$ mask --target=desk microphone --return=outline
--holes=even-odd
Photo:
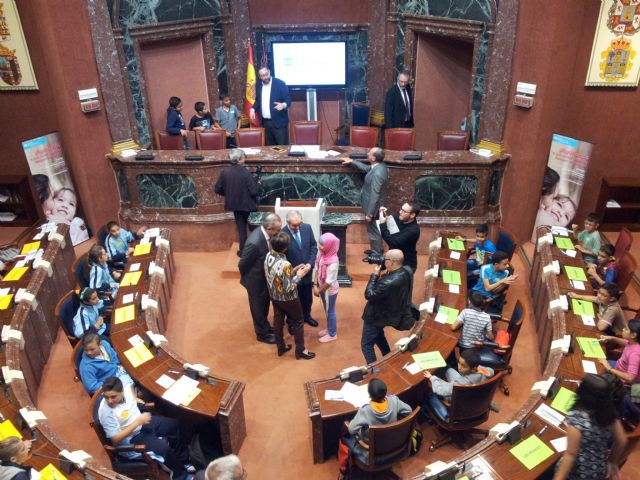
[[[49,460],[53,460],[59,463],[61,471],[66,474],[71,474],[75,466],[71,461],[61,456],[57,457],[46,455],[41,454],[38,452],[32,451],[31,456],[43,458]]]

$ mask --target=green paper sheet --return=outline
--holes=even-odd
[[[448,244],[448,248],[451,250],[459,250],[463,251],[465,250],[465,246],[464,242],[456,239],[448,238],[447,240]]]
[[[592,317],[596,317],[595,316],[594,306],[592,302],[584,300],[580,300],[573,298],[572,301],[572,309],[574,314],[579,315],[584,315]]]
[[[575,250],[575,247],[571,239],[563,237],[554,237],[554,240],[557,247],[561,249],[570,250]]]
[[[459,310],[452,308],[444,306],[440,306],[438,312],[438,313],[442,313],[447,315],[448,319],[446,324],[453,324],[456,320],[459,313]]]
[[[570,280],[587,281],[587,278],[584,269],[580,267],[565,266],[565,269],[567,276]]]
[[[413,354],[412,357],[415,362],[419,364],[421,368],[426,370],[429,369],[441,368],[446,366],[446,362],[439,351],[434,351],[417,354]]]
[[[591,358],[606,359],[606,355],[599,342],[597,338],[583,337],[576,337],[579,345],[583,353],[584,357]]]
[[[452,284],[461,285],[461,279],[460,272],[453,270],[449,270],[443,269],[442,271],[444,283],[448,284]]]
[[[564,387],[561,387],[550,406],[560,412],[566,415],[569,411],[575,402],[576,398],[576,393]]]
[[[509,450],[527,469],[531,470],[548,458],[553,455],[553,450],[535,435],[532,435]]]

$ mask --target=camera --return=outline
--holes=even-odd
[[[381,266],[381,270],[385,270],[386,269],[385,262],[385,258],[384,254],[380,254],[372,253],[366,257],[361,260],[365,263],[368,263],[374,265],[379,265]]]

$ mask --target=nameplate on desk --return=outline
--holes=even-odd
[[[201,155],[187,155],[186,157],[185,155],[185,160],[190,161],[201,161],[205,158]]]
[[[349,154],[349,157],[352,159],[365,159],[368,157],[368,153],[353,152]]]
[[[25,407],[18,410],[23,419],[31,429],[36,428],[38,420],[45,420],[48,418],[41,411],[37,410],[30,410]]]
[[[141,307],[143,311],[150,309],[157,310],[158,308],[158,302],[155,300],[149,298],[147,294],[143,294],[141,301]]]
[[[415,153],[411,153],[404,155],[403,159],[407,161],[417,161],[422,160],[423,157],[421,152],[413,152]]]
[[[70,452],[65,449],[60,451],[60,457],[64,458],[75,465],[78,469],[84,469],[87,461],[91,460],[93,457],[85,451],[81,450],[77,450]]]
[[[149,161],[154,159],[155,155],[151,152],[146,151],[144,152],[140,152],[136,154],[135,159],[135,160],[140,161]]]
[[[10,384],[14,379],[18,379],[23,380],[25,376],[21,370],[17,370],[11,369],[7,366],[2,366],[2,374],[5,384]]]

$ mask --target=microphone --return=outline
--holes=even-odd
[[[70,474],[73,470],[75,466],[71,461],[61,456],[57,457],[53,457],[48,455],[44,455],[38,452],[32,451],[31,456],[43,458],[49,460],[53,460],[59,463],[61,471],[66,474]]]

